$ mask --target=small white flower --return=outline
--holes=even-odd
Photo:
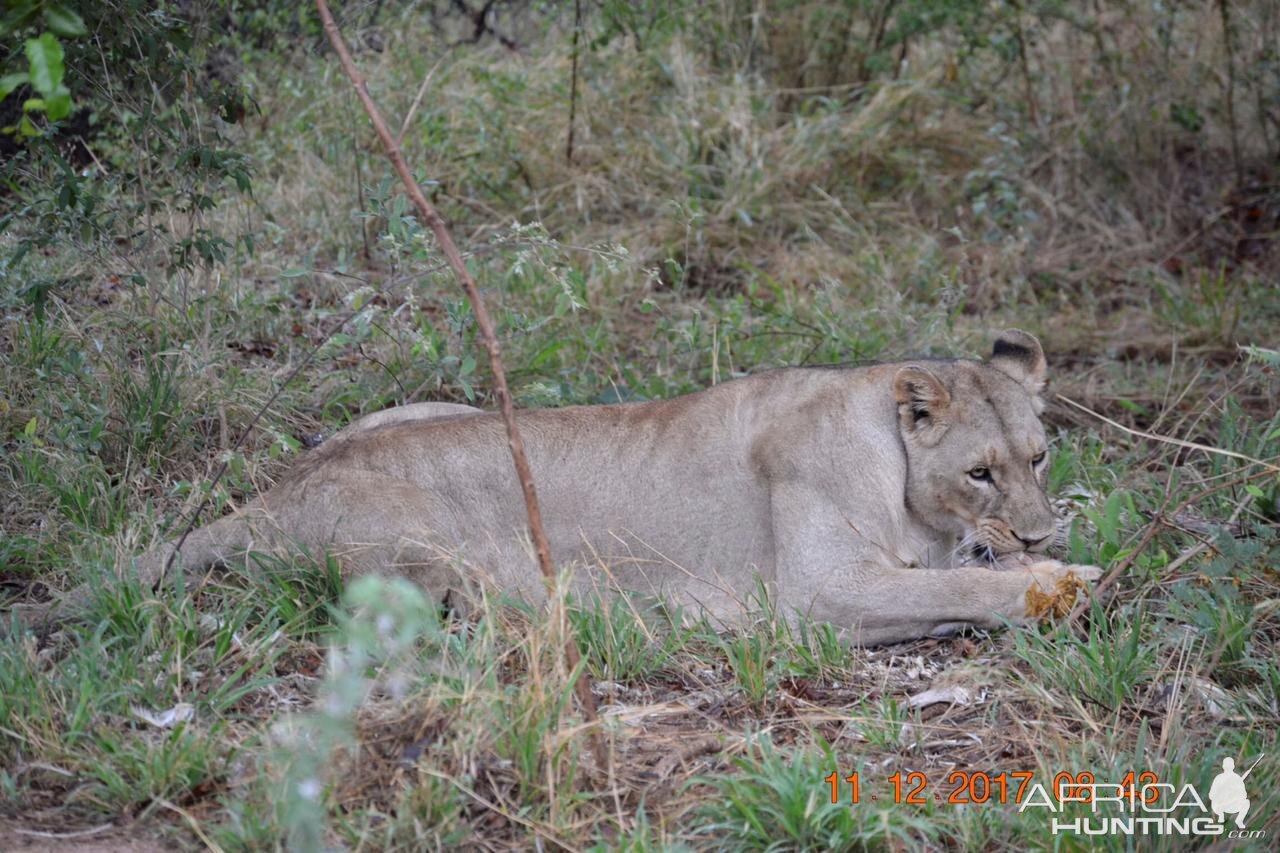
[[[321,790],[321,786],[318,780],[313,778],[309,778],[302,781],[298,784],[298,794],[305,799],[313,802],[318,800]]]

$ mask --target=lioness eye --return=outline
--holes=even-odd
[[[1037,467],[1045,460],[1046,456],[1046,452],[1042,452],[1033,458],[1031,462],[1033,467]]]
[[[991,477],[989,469],[984,466],[978,466],[971,469],[967,472],[970,477],[979,481],[990,481]]]

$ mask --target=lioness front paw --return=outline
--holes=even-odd
[[[1055,560],[1043,560],[1029,565],[1030,571],[1034,574],[1050,575],[1056,580],[1068,574],[1073,574],[1082,581],[1092,582],[1101,579],[1103,572],[1099,567],[1080,564],[1068,564]]]
[[[1095,582],[1101,579],[1103,575],[1103,570],[1096,565],[1065,565],[1065,571],[1073,573],[1083,581],[1091,582]]]
[[[1079,593],[1088,591],[1088,583],[1101,579],[1102,571],[1099,567],[1084,565],[1071,565],[1052,560],[1041,562],[1028,568],[1031,579],[1025,594],[1026,618],[1039,619],[1049,616],[1061,618],[1069,614],[1076,602]]]

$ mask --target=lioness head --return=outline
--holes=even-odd
[[[1039,415],[1044,406],[1039,396],[1046,379],[1046,364],[1041,345],[1034,335],[1011,329],[997,337],[991,357],[984,363],[964,360],[905,364],[895,373],[893,386],[908,463],[906,495],[909,508],[924,522],[937,530],[959,536],[973,552],[997,555],[1021,551],[1042,551],[1053,542],[1057,520],[1046,494],[1047,443]]]

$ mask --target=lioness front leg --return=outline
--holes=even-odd
[[[878,523],[874,512],[852,520],[844,509],[825,499],[824,493],[801,482],[775,484],[771,496],[778,601],[789,611],[827,622],[848,632],[857,643],[872,645],[949,634],[965,627],[997,628],[1007,623],[1024,623],[1057,611],[1068,598],[1072,604],[1078,587],[1101,576],[1101,570],[1090,566],[1069,566],[1049,560],[1005,572],[977,566],[954,568],[906,568],[894,549],[895,545],[911,546],[912,526],[900,516],[897,524]],[[891,504],[892,496],[863,495],[863,502]],[[917,549],[921,535],[915,527]]]
[[[807,573],[812,580],[803,599],[788,595],[788,603],[802,614],[831,623],[847,631],[855,642],[868,646],[934,636],[944,636],[966,627],[997,628],[1008,622],[1022,624],[1050,615],[1061,602],[1074,603],[1077,586],[1099,579],[1101,571],[1093,566],[1071,566],[1047,561],[1021,571],[996,571],[981,567],[950,569],[917,569],[885,568],[867,562],[840,570]]]

